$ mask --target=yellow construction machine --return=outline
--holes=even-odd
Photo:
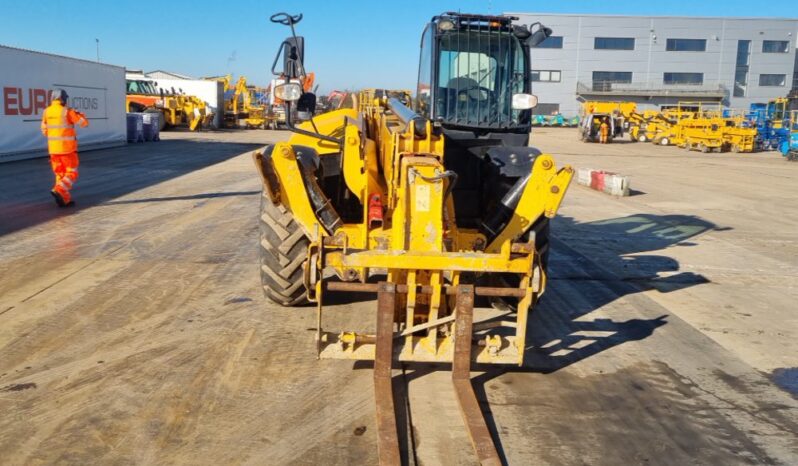
[[[710,104],[699,102],[680,102],[674,114],[687,117],[678,119],[671,129],[670,133],[671,143],[689,150],[698,150],[705,153],[712,152],[723,152],[731,150],[733,152],[750,152],[754,150],[757,129],[748,127],[744,118],[723,110],[720,103]]]
[[[253,86],[248,86],[246,77],[240,76],[234,85],[232,75],[210,77],[205,79],[223,83],[224,103],[224,126],[230,128],[245,128],[249,129],[256,128],[276,128],[276,116],[268,110],[267,106],[253,103],[255,100],[254,95],[257,88]]]
[[[173,88],[167,91],[163,87],[159,88],[156,81],[130,73],[126,78],[126,112],[160,113],[160,129],[177,126],[186,125],[192,131],[198,130],[211,124],[214,114],[208,110],[204,101],[195,96],[187,95]]]
[[[651,135],[650,139],[654,144],[663,145],[678,145],[683,144],[683,127],[680,122],[691,119],[695,116],[695,111],[691,109],[674,108],[670,108],[664,110],[659,114],[650,120],[647,126],[647,134]]]
[[[623,116],[628,126],[627,130],[630,136],[630,141],[643,142],[647,142],[652,140],[658,131],[661,131],[663,123],[660,119],[661,114],[655,110],[646,110],[640,113],[635,110]]]
[[[265,106],[254,104],[253,96],[255,89],[247,86],[247,81],[244,76],[240,76],[236,84],[231,102],[232,112],[236,117],[236,123],[238,127],[253,128],[271,128],[275,127],[276,123],[274,116],[269,114]]]
[[[380,464],[400,463],[390,372],[395,361],[452,363],[453,385],[474,449],[482,464],[501,464],[470,382],[471,362],[519,365],[523,363],[529,312],[546,289],[550,218],[556,214],[574,173],[569,165],[558,169],[552,156],[528,146],[531,112],[538,99],[530,94],[529,49],[552,33],[538,23],[528,28],[514,23],[514,17],[473,15],[449,12],[433,17],[422,33],[418,87],[411,107],[388,92],[363,92],[356,107],[330,111],[294,127],[289,113],[294,110],[315,113],[315,95],[302,90],[304,40],[293,32],[302,15],[275,14],[270,20],[291,27],[291,36],[282,43],[271,72],[288,78],[272,91],[284,102],[292,137],[252,154],[262,181],[260,256],[262,286],[267,298],[286,307],[315,301],[317,310],[316,340],[319,357],[373,361]],[[323,304],[331,292],[377,293],[375,327],[328,332],[322,324]],[[475,308],[476,297],[505,300],[500,312]],[[276,69],[282,55],[282,70]]]
[[[757,148],[757,136],[758,132],[756,127],[746,116],[746,112],[742,111],[731,111],[724,115],[724,126],[721,131],[723,136],[723,150],[726,150],[737,153],[743,153],[754,152]]]

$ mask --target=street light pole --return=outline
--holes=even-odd
[[[99,47],[99,42],[100,42],[98,38],[95,38],[96,44],[96,49],[97,61],[99,64],[100,60]]]

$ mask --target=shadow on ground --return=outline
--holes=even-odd
[[[219,163],[264,145],[252,143],[235,143],[194,139],[177,139],[138,144],[131,144],[123,147],[85,152],[80,155],[80,177],[73,192],[76,207],[57,209],[49,192],[52,186],[53,178],[48,157],[4,163],[0,172],[0,185],[3,189],[0,193],[0,236],[63,216],[85,208],[97,205],[146,187]]]
[[[652,290],[666,293],[708,283],[708,279],[696,273],[679,271],[679,262],[667,255],[668,248],[696,246],[691,240],[709,231],[723,231],[727,230],[695,216],[638,214],[625,217],[582,223],[568,217],[557,217],[552,228],[552,245],[547,290],[528,321],[526,358],[522,367],[502,367],[487,365],[473,365],[472,370],[485,372],[471,380],[502,460],[506,460],[486,394],[486,384],[504,373],[531,373],[550,374],[624,343],[643,340],[667,323],[667,315],[646,316],[646,309],[633,309],[643,317],[620,321],[607,318],[584,320],[584,316],[626,296]],[[406,386],[412,380],[438,370],[450,370],[448,365],[404,364],[404,375],[394,378],[396,405],[399,412],[407,405]],[[398,412],[399,428],[403,428],[407,414]],[[369,368],[371,364],[356,364],[356,368]],[[402,442],[403,454],[407,453],[406,442]],[[659,254],[643,254],[655,251]],[[406,438],[411,434],[399,435]]]

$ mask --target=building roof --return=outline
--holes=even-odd
[[[543,16],[583,17],[606,17],[629,18],[648,18],[671,19],[711,20],[752,20],[779,21],[798,22],[798,17],[791,18],[787,17],[781,17],[731,16],[698,16],[676,15],[637,15],[615,14],[592,14],[570,13],[525,12],[504,12],[503,15],[507,15],[518,16],[516,15],[534,16],[538,15]]]
[[[148,77],[152,77],[169,78],[187,80],[193,80],[194,78],[190,76],[178,73],[161,70],[154,70],[143,74],[145,74]]]
[[[96,65],[118,68],[124,68],[123,66],[115,65],[107,63],[73,57],[28,49],[0,44],[0,48],[35,54],[48,56],[60,58],[69,60],[74,61],[83,62]]]

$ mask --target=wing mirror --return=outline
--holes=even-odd
[[[315,94],[311,92],[307,92],[302,94],[298,100],[297,104],[297,108],[298,112],[307,112],[312,116],[315,112],[317,100]]]
[[[529,28],[531,34],[527,40],[528,45],[531,47],[535,47],[538,45],[551,35],[553,31],[549,28],[542,25],[539,21],[530,25]]]

